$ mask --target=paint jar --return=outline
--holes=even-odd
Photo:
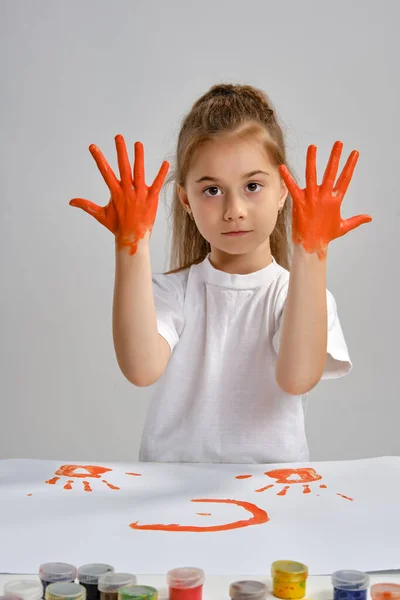
[[[287,600],[295,600],[303,598],[306,593],[306,582],[308,575],[308,570],[307,566],[301,563],[293,561],[277,561],[272,564],[271,573],[273,580],[273,593],[276,597]]]
[[[110,565],[98,563],[88,564],[79,567],[77,576],[79,583],[85,587],[87,600],[100,600],[100,592],[98,589],[98,581],[100,576],[109,573],[113,573],[115,568]]]
[[[68,582],[55,582],[57,583],[52,583],[47,586],[45,596],[45,600],[86,600],[86,591],[85,587],[79,584]]]
[[[259,581],[245,580],[232,583],[229,588],[229,595],[232,600],[265,600],[267,593],[267,586]]]
[[[118,596],[118,600],[158,600],[158,592],[155,588],[148,586],[129,585],[124,587],[119,590]]]
[[[74,582],[76,578],[77,573],[77,569],[72,565],[66,563],[56,562],[51,563],[46,563],[41,565],[39,569],[39,576],[42,582],[43,588],[43,597],[44,599],[47,586],[49,584],[57,582]]]
[[[41,582],[36,580],[14,580],[9,582],[4,585],[4,594],[8,596],[16,596],[24,600],[40,600],[43,595],[43,587]]]
[[[341,570],[333,573],[332,576],[332,584],[334,588],[334,600],[367,600],[367,595],[369,584],[369,576],[364,572],[353,570]]]
[[[98,589],[100,593],[100,600],[118,600],[118,593],[121,588],[131,585],[136,585],[137,579],[135,575],[126,573],[108,573],[100,576],[98,582]]]
[[[384,583],[380,583],[372,585],[370,591],[372,600],[400,600],[400,584]]]
[[[167,574],[167,583],[169,587],[169,600],[201,600],[205,575],[202,569],[191,567],[184,567],[170,570]]]

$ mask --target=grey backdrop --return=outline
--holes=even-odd
[[[312,459],[321,460],[400,454],[398,234],[400,210],[398,192],[399,154],[399,5],[398,1],[262,1],[250,0],[208,1],[101,0],[37,1],[5,0],[0,1],[2,85],[1,106],[1,419],[0,456],[96,461],[137,459],[142,426],[153,388],[137,389],[125,380],[116,363],[112,342],[111,317],[114,270],[113,236],[88,215],[67,205],[71,197],[82,196],[105,205],[109,193],[87,147],[95,142],[116,168],[114,135],[124,134],[132,158],[133,142],[140,139],[145,144],[147,181],[152,181],[162,160],[172,155],[180,121],[193,102],[214,83],[230,81],[257,85],[268,92],[284,125],[290,159],[303,184],[306,149],[312,142],[318,146],[318,170],[321,177],[335,139],[345,142],[341,166],[353,148],[360,150],[360,159],[344,203],[343,216],[367,212],[374,220],[331,244],[328,260],[328,286],[335,296],[354,366],[352,374],[340,380],[323,382],[310,394],[307,423]],[[163,197],[150,245],[154,272],[167,268],[168,231]]]

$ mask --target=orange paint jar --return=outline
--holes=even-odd
[[[400,600],[400,584],[384,583],[380,583],[372,585],[370,591],[372,600]]]
[[[305,597],[306,591],[306,582],[308,575],[308,570],[307,566],[301,563],[293,561],[277,561],[272,564],[271,573],[273,580],[273,595],[284,600],[299,600]]]

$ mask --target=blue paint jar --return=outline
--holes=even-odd
[[[341,570],[333,573],[332,576],[332,584],[334,588],[334,600],[367,600],[367,596],[369,585],[369,575],[363,572],[354,570]]]

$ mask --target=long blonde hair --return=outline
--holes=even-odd
[[[184,118],[179,133],[174,167],[166,180],[166,184],[174,183],[169,217],[172,221],[172,235],[170,273],[179,271],[204,260],[211,249],[208,241],[203,238],[195,223],[181,204],[177,191],[177,184],[184,186],[193,155],[198,148],[206,142],[229,133],[244,139],[256,139],[264,145],[273,164],[277,167],[281,164],[287,164],[284,138],[274,110],[268,97],[263,91],[249,85],[229,84],[218,84],[213,86],[195,102],[190,111]],[[291,199],[289,194],[282,210],[278,215],[276,225],[270,237],[271,252],[277,262],[283,267],[289,270],[291,249],[290,236],[291,212]]]

